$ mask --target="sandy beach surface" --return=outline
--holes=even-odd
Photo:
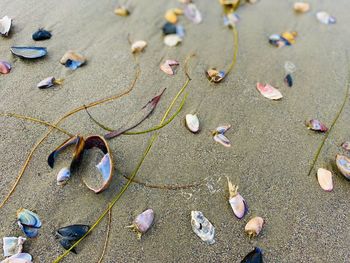
[[[222,9],[218,1],[204,0],[194,1],[203,15],[203,23],[194,25],[184,17],[179,18],[186,31],[184,42],[173,49],[164,45],[161,28],[165,21],[163,17],[167,9],[182,6],[178,1],[129,1],[132,12],[129,17],[120,17],[112,13],[118,1],[38,0],[0,1],[0,17],[7,15],[14,18],[10,37],[0,37],[0,59],[9,61],[13,67],[9,75],[0,75],[0,112],[13,112],[52,122],[76,107],[123,92],[130,87],[138,67],[130,51],[128,39],[148,41],[146,51],[136,56],[140,70],[140,76],[131,92],[121,98],[89,109],[96,119],[112,127],[118,127],[162,89],[167,88],[153,115],[135,130],[143,130],[158,124],[171,101],[186,81],[184,70],[185,60],[190,54],[196,53],[189,61],[190,82],[185,92],[188,97],[180,114],[168,125],[159,131],[159,135],[135,178],[149,186],[133,183],[113,207],[109,240],[103,262],[240,262],[256,245],[263,249],[265,262],[277,263],[282,262],[350,262],[350,201],[350,184],[337,170],[334,162],[336,153],[344,153],[339,144],[349,139],[350,106],[348,101],[324,146],[315,168],[323,167],[334,172],[334,190],[329,193],[322,190],[317,182],[315,169],[308,177],[308,171],[318,148],[325,135],[307,130],[303,121],[313,118],[319,119],[330,127],[343,101],[349,77],[349,17],[350,2],[346,0],[310,0],[311,12],[298,15],[293,12],[293,1],[263,0],[253,5],[244,5],[238,10],[241,20],[237,27],[239,34],[239,49],[236,67],[221,84],[216,85],[205,79],[204,70],[210,67],[225,68],[231,63],[233,52],[233,32],[222,25]],[[55,229],[72,224],[93,224],[125,184],[139,162],[152,134],[119,137],[109,141],[115,164],[114,177],[109,189],[96,196],[81,182],[90,172],[74,174],[65,187],[56,186],[56,176],[60,168],[68,164],[71,152],[67,150],[52,170],[46,163],[47,155],[68,136],[55,130],[38,148],[14,193],[0,211],[0,237],[22,235],[16,223],[16,210],[22,207],[35,211],[44,223],[38,237],[27,241],[24,250],[32,255],[35,262],[53,262],[64,250],[55,237]],[[48,126],[8,117],[0,117],[0,199],[5,199],[32,147],[47,132]],[[77,248],[78,255],[70,254],[61,262],[98,262],[105,242],[108,221],[107,216]],[[91,121],[85,111],[80,111],[63,121],[59,126],[74,134],[89,135],[106,133]],[[215,244],[207,245],[193,233],[190,222],[190,210],[200,210],[216,228]],[[249,205],[249,213],[241,220],[236,219],[227,201],[228,195],[226,175],[236,184]],[[138,213],[152,207],[156,215],[154,226],[139,241],[134,233],[126,228]],[[9,50],[12,45],[31,45],[48,47],[48,54],[43,60],[27,61],[14,57]],[[299,34],[293,46],[277,49],[268,43],[268,35],[294,29]],[[86,65],[72,72],[58,62],[67,50],[75,50],[88,58]],[[255,86],[257,81],[277,86],[284,96],[281,101],[271,101],[260,95]],[[262,216],[266,223],[260,235],[250,240],[244,232],[245,223],[253,216]],[[233,145],[229,149],[213,141],[211,131],[223,123],[233,126],[226,134]],[[193,135],[184,127],[184,115],[197,112],[201,123],[201,132]],[[173,77],[160,72],[159,64],[165,59],[178,59],[181,65]],[[285,61],[292,61],[297,68],[292,89],[283,83]],[[40,91],[35,84],[49,76],[65,79],[63,85]],[[314,13],[324,10],[338,18],[336,25],[322,25],[317,20]],[[35,43],[30,36],[41,26],[53,33],[51,40]],[[197,183],[201,185],[184,189],[168,189],[164,186],[184,186]]]

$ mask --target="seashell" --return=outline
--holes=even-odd
[[[296,66],[294,65],[295,64],[289,61],[286,61],[284,65],[284,67],[286,74],[290,74],[295,72],[296,70]]]
[[[56,233],[60,239],[60,243],[64,249],[68,250],[74,243],[83,237],[90,230],[90,226],[86,225],[79,224],[76,224],[64,227],[63,227],[57,230]],[[71,251],[72,252],[76,254],[76,251],[74,247]]]
[[[39,89],[43,89],[51,87],[55,85],[59,85],[63,83],[63,79],[56,79],[53,77],[49,77],[45,79],[38,83],[37,86]]]
[[[11,65],[8,62],[4,61],[0,61],[0,73],[4,74],[8,74],[9,73],[11,69]]]
[[[0,262],[1,263],[32,263],[32,256],[30,254],[26,253],[17,253],[17,254],[10,256],[12,257],[7,258],[4,260]]]
[[[66,182],[70,179],[71,173],[69,169],[70,168],[65,167],[63,168],[62,168],[59,172],[57,176],[57,185],[62,185],[66,184]]]
[[[166,44],[168,46],[173,47],[182,42],[182,38],[179,35],[175,34],[169,34],[164,37],[164,44]]]
[[[236,25],[240,20],[240,17],[235,13],[230,13],[228,14],[223,16],[223,22],[225,26],[232,27]]]
[[[202,21],[202,17],[200,12],[197,8],[195,4],[191,3],[189,4],[187,4],[184,11],[185,16],[191,21],[196,24],[198,24]]]
[[[264,85],[260,83],[257,83],[257,88],[260,93],[265,97],[272,100],[278,100],[282,98],[283,96],[280,91],[268,84]]]
[[[170,23],[175,24],[176,24],[178,19],[177,20],[177,15],[174,11],[173,9],[171,10],[166,11],[164,18]]]
[[[259,217],[255,217],[248,221],[248,222],[245,227],[245,231],[248,235],[249,237],[253,237],[257,236],[261,232],[264,222],[263,218]]]
[[[232,125],[223,125],[225,126],[221,126],[217,127],[215,131],[218,133],[223,134],[232,127],[230,126]]]
[[[350,142],[346,141],[347,142],[343,142],[341,146],[341,147],[347,151],[350,151]]]
[[[260,248],[256,247],[255,246],[254,250],[248,253],[241,262],[242,263],[263,263],[263,257],[262,250]]]
[[[8,36],[8,34],[11,28],[12,23],[12,19],[7,16],[5,16],[1,19],[0,20],[0,34],[6,36]]]
[[[129,228],[130,228],[137,233],[138,237],[138,239],[141,239],[142,235],[147,232],[152,225],[154,220],[154,211],[151,209],[147,209],[136,217],[134,220],[132,225],[126,227]]]
[[[142,52],[147,45],[147,42],[146,42],[142,40],[138,40],[140,41],[136,41],[132,44],[131,49],[132,53]]]
[[[214,227],[209,220],[205,217],[204,216],[202,212],[198,211],[191,211],[191,222],[192,228],[196,235],[202,239],[205,242],[210,245],[215,243],[214,237],[215,233],[215,229]]]
[[[316,14],[316,16],[319,21],[320,22],[324,24],[335,24],[336,22],[336,18],[328,14],[327,12],[321,11]]]
[[[199,120],[197,116],[197,115],[188,114],[185,116],[185,120],[186,126],[191,132],[196,133],[199,131]]]
[[[231,145],[230,141],[229,140],[224,134],[231,126],[229,125],[225,126],[221,126],[217,127],[215,131],[212,132],[213,138],[215,141],[221,144],[226,147],[230,147]]]
[[[214,68],[212,68],[206,71],[207,78],[208,78],[210,82],[218,83],[222,81],[225,76],[225,72],[223,71],[218,71]]]
[[[229,194],[229,202],[233,211],[235,215],[238,219],[242,219],[244,216],[248,211],[248,207],[246,202],[242,196],[237,192],[238,190],[238,186],[232,184],[228,177],[227,178],[228,182]]]
[[[336,164],[339,170],[346,178],[350,180],[350,159],[347,157],[343,155],[338,154],[337,156],[336,154]]]
[[[309,11],[310,9],[310,5],[309,3],[299,2],[295,2],[293,8],[294,6],[294,10],[299,13],[304,13]]]
[[[32,238],[37,236],[38,234],[38,228],[40,228],[42,224],[37,214],[34,213],[29,210],[22,208],[17,211],[17,221],[20,228],[24,233],[27,237]]]
[[[332,173],[329,171],[325,169],[321,168],[319,168],[317,172],[317,178],[320,185],[323,190],[328,191],[332,191],[333,189]]]
[[[177,26],[169,22],[167,22],[163,25],[162,30],[164,35],[172,34],[176,34],[177,32]]]
[[[121,6],[117,7],[114,11],[115,14],[119,16],[126,16],[130,15],[130,11],[125,7],[124,6]]]
[[[286,32],[282,33],[282,38],[286,40],[288,40],[286,41],[290,44],[294,44],[295,42],[295,37],[297,36],[297,32],[293,31],[294,32]]]
[[[279,48],[287,45],[291,45],[290,44],[287,40],[283,38],[279,35],[278,34],[274,34],[269,37],[269,42],[270,44],[275,46]]]
[[[45,56],[47,53],[47,49],[44,47],[24,47],[14,46],[10,48],[10,51],[15,55],[21,58],[30,59],[40,58]]]
[[[287,74],[284,79],[284,83],[289,87],[292,87],[293,85],[293,80],[291,74]]]
[[[83,65],[86,63],[86,58],[80,54],[73,51],[67,51],[63,56],[60,61],[60,63],[73,70],[74,70]]]
[[[6,257],[14,255],[18,253],[21,253],[23,248],[23,244],[26,240],[26,238],[19,236],[21,237],[3,237],[3,251],[4,257]]]
[[[40,29],[34,33],[33,32],[32,38],[33,40],[38,41],[50,39],[52,36],[52,34],[48,31],[41,28],[42,29]]]
[[[318,120],[314,119],[312,119],[310,120],[305,122],[305,124],[309,130],[310,129],[316,131],[323,132],[327,132],[328,130],[328,128],[322,123]]]
[[[175,60],[166,60],[160,67],[160,69],[164,72],[169,75],[174,75],[174,68],[179,65],[179,62]]]

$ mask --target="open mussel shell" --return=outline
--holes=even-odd
[[[19,236],[21,237],[3,237],[3,253],[4,257],[8,257],[14,255],[18,253],[21,253],[23,248],[23,244],[26,240],[26,238]]]
[[[215,235],[215,229],[214,227],[208,219],[204,216],[202,212],[198,211],[191,211],[191,224],[192,228],[196,235],[202,239],[205,242],[210,245],[215,243],[214,237]]]
[[[0,61],[0,73],[3,74],[8,74],[10,72],[11,68],[11,67],[10,63],[9,63],[5,61]]]
[[[136,217],[134,220],[132,225],[128,226],[128,228],[130,228],[136,232],[138,236],[138,239],[141,239],[142,235],[148,231],[153,224],[154,220],[154,213],[153,209],[147,209]]]
[[[34,59],[44,57],[47,53],[47,49],[44,47],[30,47],[18,46],[14,46],[10,48],[10,51],[15,55],[21,58],[30,59]]]
[[[37,30],[34,34],[33,32],[32,38],[33,40],[38,41],[46,40],[51,38],[52,34],[48,31],[43,29],[41,29]]]
[[[333,184],[332,173],[329,171],[323,168],[319,168],[317,172],[317,178],[320,185],[323,190],[328,191],[328,192],[333,190]]]
[[[227,178],[228,182],[229,194],[229,203],[233,211],[235,216],[239,219],[241,219],[246,215],[248,211],[248,207],[246,202],[244,198],[238,193],[238,186],[232,184],[228,177]]]
[[[248,234],[249,237],[253,237],[257,236],[261,232],[264,222],[263,218],[259,217],[255,217],[251,219],[250,219],[246,225],[245,228],[245,233]]]
[[[1,19],[0,20],[0,34],[6,36],[8,36],[8,34],[11,28],[12,23],[12,19],[7,16],[5,16]]]
[[[338,154],[337,156],[336,154],[336,165],[340,172],[349,180],[350,180],[350,158],[347,157],[343,155]]]
[[[241,262],[242,263],[263,263],[263,257],[262,250],[260,248],[256,247],[255,246],[254,250],[253,250],[247,254]]]
[[[228,138],[224,135],[227,130],[231,128],[231,125],[223,125],[225,126],[220,126],[215,129],[212,133],[214,141],[215,141],[221,144],[226,147],[231,147],[231,144]]]
[[[32,263],[32,256],[30,254],[26,253],[18,253],[14,255],[11,256],[11,257],[4,259],[6,260],[1,261],[1,263]]]
[[[188,114],[185,116],[185,120],[186,126],[192,133],[196,133],[198,132],[200,127],[199,120],[197,116],[197,115]]]
[[[80,224],[75,224],[73,225],[72,225],[60,228],[56,231],[57,236],[60,238],[60,243],[64,249],[68,250],[72,245],[81,238],[89,231],[90,227],[91,226]],[[76,250],[73,248],[71,251],[76,254]]]
[[[73,70],[74,70],[83,65],[86,63],[86,58],[82,55],[73,51],[69,50],[63,56],[60,61],[60,63]]]
[[[32,238],[36,237],[38,234],[38,230],[41,226],[42,224],[37,214],[34,213],[29,210],[22,208],[17,211],[17,221],[20,228],[24,233],[27,237]]]

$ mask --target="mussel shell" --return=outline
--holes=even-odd
[[[76,241],[80,239],[82,237],[89,231],[90,227],[90,226],[82,224],[76,224],[72,225],[60,228],[56,231],[57,235],[62,238],[67,240]]]
[[[219,133],[219,134],[214,135],[213,137],[214,141],[215,141],[226,147],[231,147],[231,144],[228,138],[224,135]]]
[[[60,63],[73,70],[74,70],[83,65],[86,63],[86,58],[80,54],[70,50],[66,52],[60,60]]]
[[[350,158],[347,157],[343,155],[338,154],[336,157],[336,165],[339,170],[346,178],[350,180]]]
[[[232,127],[230,126],[232,125],[225,125],[217,127],[215,131],[218,133],[223,134]]]
[[[46,78],[38,83],[37,86],[39,89],[43,89],[48,88],[54,86],[54,84],[55,78],[51,76],[51,77]]]
[[[34,59],[44,57],[47,53],[47,49],[44,47],[24,47],[14,46],[10,48],[10,49],[13,54],[21,58],[30,59]]]
[[[0,73],[4,74],[8,74],[10,72],[11,68],[11,67],[10,63],[9,63],[5,61],[0,61]]]
[[[33,40],[38,41],[50,39],[52,35],[49,31],[43,29],[39,29],[39,30],[34,33],[33,32],[32,38]]]
[[[291,74],[287,74],[284,79],[285,84],[289,87],[292,87],[293,85],[293,80]]]
[[[32,227],[25,225],[21,224],[20,220],[19,222],[18,220],[18,224],[20,228],[27,237],[31,238],[35,238],[38,234],[38,228]]]
[[[32,256],[30,254],[26,253],[18,253],[14,255],[8,258],[7,258],[3,261],[0,262],[2,263],[31,263],[32,261]]]
[[[64,238],[59,241],[59,242],[63,248],[67,250],[72,246],[73,246],[76,241],[74,241],[67,239]],[[69,250],[75,254],[77,254],[76,250],[75,249],[74,247],[73,249]]]
[[[263,263],[263,259],[262,250],[260,248],[256,247],[255,246],[254,250],[248,253],[241,262],[242,263]]]
[[[42,224],[37,214],[27,209],[22,208],[17,211],[17,220],[23,225],[36,228],[40,228]]]
[[[162,30],[164,35],[172,34],[176,34],[177,32],[177,26],[169,22],[167,22],[163,25]]]

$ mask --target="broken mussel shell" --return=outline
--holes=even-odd
[[[246,202],[242,196],[238,193],[238,186],[232,184],[228,177],[227,177],[229,192],[229,203],[233,211],[235,216],[239,219],[242,219],[248,211],[248,207]]]
[[[289,87],[292,87],[293,85],[293,80],[291,74],[287,74],[284,79],[284,83]]]
[[[137,233],[138,239],[141,239],[142,235],[148,231],[153,224],[154,220],[154,213],[153,209],[147,209],[136,217],[133,222],[132,225],[126,227],[129,228],[130,228]]]
[[[141,52],[144,50],[147,45],[147,42],[142,40],[139,40],[132,43],[131,48],[132,53],[136,53]]]
[[[175,71],[174,72],[175,68],[179,65],[179,62],[175,60],[167,60],[162,64],[160,65],[160,69],[164,72],[169,75],[174,75]]]
[[[293,6],[295,12],[300,13],[305,13],[309,11],[310,9],[310,5],[309,3],[301,2],[295,2]]]
[[[70,50],[71,51],[67,51],[60,60],[60,63],[73,70],[78,69],[76,68],[80,67],[86,63],[86,58],[80,54]]]
[[[314,119],[312,119],[308,121],[305,121],[305,124],[307,128],[315,131],[323,132],[327,132],[328,130],[328,128],[322,123],[318,120]]]
[[[3,237],[3,253],[4,257],[8,257],[14,255],[18,253],[21,253],[23,248],[23,244],[26,240],[26,238],[19,236],[21,237]]]
[[[338,154],[337,156],[336,154],[336,165],[339,170],[343,176],[344,175],[349,181],[350,179],[350,158],[347,157],[343,155]]]
[[[175,34],[182,38],[185,36],[185,32],[183,26],[179,25],[175,25],[171,23],[167,22],[163,25],[162,30],[164,35]]]
[[[130,11],[124,6],[118,6],[114,11],[115,14],[119,16],[126,16],[130,15]]]
[[[38,216],[38,215],[31,211],[23,208],[22,208],[17,211],[17,222],[19,226],[24,233],[27,237],[32,238],[36,237],[38,234],[38,230],[41,226],[42,224]]]
[[[214,227],[208,219],[204,216],[202,212],[198,211],[191,211],[191,222],[192,228],[195,234],[199,237],[205,242],[210,245],[215,243],[214,237],[215,235],[215,229]]]
[[[57,185],[62,185],[66,184],[69,179],[70,179],[71,173],[69,168],[65,167],[63,168],[59,171],[59,172],[57,176]]]
[[[324,191],[328,191],[328,192],[333,190],[333,186],[332,173],[329,171],[323,168],[319,168],[317,172],[317,178],[319,183],[321,187]]]
[[[2,261],[0,263],[32,263],[32,256],[30,254],[26,253],[19,253],[15,254],[10,257],[9,257]]]
[[[199,120],[196,114],[192,115],[193,114],[186,114],[185,119],[185,123],[187,128],[193,133],[197,133],[199,131],[200,127]]]
[[[4,36],[8,36],[9,32],[11,28],[12,23],[12,19],[7,16],[5,16],[1,19],[0,20],[0,34]]]
[[[59,241],[63,248],[67,250],[77,241],[83,237],[90,229],[90,226],[81,224],[75,224],[73,225],[72,225],[60,228],[56,231],[57,236],[59,237],[60,241]],[[76,254],[76,250],[73,248],[71,251]]]
[[[10,51],[15,55],[21,58],[30,59],[34,59],[44,57],[47,53],[47,49],[44,47],[32,47],[18,46],[14,46],[10,48]]]
[[[223,71],[219,71],[215,69],[217,68],[212,68],[206,71],[206,75],[209,81],[211,82],[218,83],[222,81],[225,76],[225,72]]]
[[[0,59],[0,73],[3,74],[8,74],[10,72],[11,68],[11,67],[10,63],[9,63],[5,61],[1,61]]]
[[[49,77],[41,81],[37,84],[37,87],[40,89],[45,89],[51,87],[55,85],[61,85],[63,83],[63,79],[55,79],[55,78],[51,76],[52,77]]]
[[[241,262],[242,263],[263,263],[263,258],[262,249],[255,247],[254,250],[253,250],[247,254]]]
[[[42,29],[37,30],[34,34],[33,32],[32,38],[33,40],[38,41],[46,40],[51,38],[52,36],[52,34],[48,31],[44,29],[40,28]]]
[[[97,170],[98,170],[102,177],[102,181],[98,187],[90,186],[84,179],[83,181],[86,186],[91,190],[97,194],[107,189],[112,179],[113,171],[114,167],[110,149],[106,141],[103,137],[96,135],[90,136],[85,139],[78,135],[69,139],[64,142],[59,146],[49,155],[48,159],[48,163],[51,168],[54,166],[55,160],[59,153],[70,145],[75,144],[75,148],[72,160],[70,166],[69,171],[74,171],[80,164],[83,157],[84,152],[93,148],[97,148],[102,151],[104,155],[100,161],[96,166]],[[67,178],[65,181],[69,179]]]
[[[282,98],[283,96],[280,91],[273,87],[269,84],[265,84],[265,85],[261,83],[257,83],[256,87],[259,92],[266,98],[273,100],[278,100]]]
[[[255,217],[251,219],[250,219],[246,225],[245,228],[245,232],[250,238],[258,236],[262,229],[264,222],[263,218],[259,217]]]
[[[212,133],[214,141],[215,141],[221,144],[226,147],[231,147],[231,144],[228,138],[224,135],[226,131],[230,129],[231,127],[231,125],[227,125],[223,126],[220,126],[215,129]]]

